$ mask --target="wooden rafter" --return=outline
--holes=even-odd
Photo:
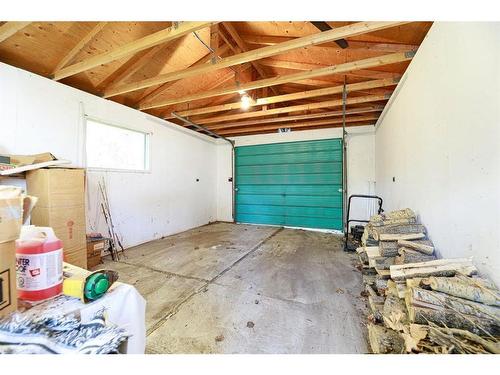
[[[236,137],[250,135],[263,134],[276,133],[278,129],[260,130],[252,130],[250,129],[244,133],[229,133],[231,132],[220,134],[226,137]],[[342,127],[342,124],[330,124],[326,125],[309,126],[294,128],[293,130],[294,132],[308,130],[308,131],[312,130],[323,129],[339,128]],[[366,121],[364,122],[349,123],[349,127],[366,126],[373,126],[376,124],[373,122]]]
[[[102,53],[61,69],[52,77],[57,80],[91,69],[97,66],[111,62],[138,52],[175,39],[203,28],[211,26],[214,22],[181,22],[170,27],[126,44],[107,52]]]
[[[99,22],[96,26],[79,41],[63,58],[59,61],[57,65],[53,70],[52,75],[56,75],[59,71],[67,65],[72,62],[76,55],[97,35],[98,35],[107,24],[107,22]]]
[[[232,128],[224,128],[216,132],[219,134],[225,134],[232,133],[230,134],[244,133],[250,131],[255,131],[276,130],[280,128],[293,128],[325,125],[336,124],[341,124],[343,120],[341,119],[325,119],[327,120],[310,121],[294,123],[276,124],[267,125],[259,126],[251,126],[234,129]],[[379,116],[360,116],[354,117],[346,118],[346,123],[359,122],[376,122]]]
[[[224,27],[231,36],[240,49],[245,52],[249,51],[249,49],[245,42],[241,38],[236,30],[232,24],[228,22],[223,22]],[[268,78],[269,76],[264,70],[260,64],[261,63],[254,61],[250,61],[255,70],[257,71],[261,78]],[[276,95],[280,95],[278,91],[275,87],[271,87],[271,89]]]
[[[348,40],[350,50],[357,49],[361,49],[374,51],[391,53],[392,52],[402,52],[418,48],[418,45],[397,43],[387,43],[364,41],[358,41]],[[241,35],[242,39],[248,44],[261,45],[274,45],[297,38],[292,37],[282,36],[270,36],[248,35]],[[321,48],[327,48],[340,49],[334,42],[331,42],[320,45]]]
[[[233,93],[242,90],[252,90],[264,87],[299,81],[306,79],[347,72],[359,69],[365,69],[377,66],[386,65],[411,60],[414,55],[414,51],[405,53],[397,53],[375,57],[327,67],[299,73],[281,76],[255,81],[245,84],[216,90],[206,91],[183,97],[161,100],[143,105],[142,109],[149,108],[153,108],[191,101]]]
[[[270,118],[260,118],[253,120],[241,121],[232,123],[212,124],[207,124],[206,127],[212,130],[233,127],[238,127],[250,125],[259,125],[267,123],[274,123],[278,122],[281,123],[300,120],[307,120],[339,116],[343,116],[343,111],[329,111],[325,112],[305,114],[305,115],[286,116]],[[383,110],[383,106],[372,106],[368,107],[356,108],[346,110],[346,115],[375,112],[380,112]]]
[[[223,115],[214,117],[197,119],[195,121],[201,124],[219,123],[226,121],[231,121],[248,118],[262,117],[286,113],[294,112],[307,111],[324,108],[337,107],[342,105],[342,99],[335,99],[316,103],[297,105],[279,108],[276,108],[265,111],[259,111],[247,112],[229,115]],[[354,97],[348,98],[346,102],[347,105],[387,100],[391,95],[368,95],[370,96]]]
[[[172,85],[177,82],[168,82],[164,84],[157,87],[151,87],[145,90],[138,101],[136,106],[140,106],[143,103],[153,100],[166,92]],[[196,61],[189,66],[194,66],[209,63],[213,57],[211,53],[207,53],[206,55]],[[226,45],[219,47],[218,52],[220,56],[227,52],[230,48]]]
[[[124,64],[119,68],[112,73],[101,82],[98,86],[100,90],[99,91],[105,90],[114,87],[123,82],[134,74],[151,61],[151,59],[165,47],[165,45],[161,44],[146,50],[141,51],[134,55]]]
[[[32,22],[7,22],[0,26],[0,43],[9,38],[22,29],[29,25]]]
[[[311,98],[342,93],[344,85],[332,87],[312,90],[289,94],[280,95],[276,96],[259,98],[252,103],[251,106],[259,106],[295,100]],[[241,100],[237,102],[210,107],[205,107],[184,111],[176,112],[182,116],[190,116],[224,111],[242,108]],[[397,85],[398,80],[384,79],[346,85],[346,88],[349,92]]]
[[[313,45],[320,44],[330,41],[384,29],[400,25],[407,22],[360,22],[328,31],[318,33],[304,37],[299,38],[275,45],[252,50],[220,60],[217,63],[210,66],[204,66],[188,68],[177,72],[167,73],[151,78],[128,84],[109,91],[105,93],[105,97],[109,97],[145,88],[151,86],[156,85],[197,75],[226,67],[233,66],[252,61],[284,53],[295,49]]]
[[[264,59],[259,62],[265,66],[294,70],[306,71],[323,67],[328,65],[322,64],[316,64],[299,62],[287,61],[272,59]],[[352,76],[359,77],[376,79],[393,78],[399,78],[402,76],[399,74],[387,72],[382,72],[370,70],[358,70],[354,72],[349,72],[345,74],[348,76]]]

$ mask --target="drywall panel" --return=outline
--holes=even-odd
[[[104,179],[107,185],[114,222],[125,246],[132,246],[214,221],[217,215],[216,197],[217,185],[217,147],[213,139],[179,127],[119,104],[92,95],[5,64],[0,64],[0,152],[8,153],[27,154],[49,151],[59,158],[68,159],[76,166],[85,166],[84,141],[84,114],[117,125],[151,133],[151,173],[89,171],[87,182],[87,229],[107,233],[100,209],[100,198],[97,187],[98,180]]]
[[[373,126],[363,126],[347,128],[347,134],[348,187],[348,194],[373,194],[375,177],[374,152],[375,135]],[[218,171],[217,182],[217,219],[223,221],[232,221],[231,183],[227,180],[231,175],[231,146],[226,142],[219,141],[217,156]],[[342,138],[342,130],[338,128],[304,131],[293,131],[289,133],[275,133],[250,136],[234,137],[235,145],[239,146],[322,139],[337,138]],[[374,206],[366,201],[357,201],[353,206],[352,217],[367,218],[374,212]]]
[[[377,193],[384,197],[387,210],[410,207],[416,210],[422,221],[428,228],[431,238],[442,256],[453,257],[473,256],[478,267],[500,284],[500,258],[498,254],[500,236],[500,23],[439,23],[433,25],[408,69],[389,106],[383,114],[376,130],[376,171]]]

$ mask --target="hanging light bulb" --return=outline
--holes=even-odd
[[[241,96],[241,107],[246,110],[247,109],[251,106],[252,98],[246,93]]]

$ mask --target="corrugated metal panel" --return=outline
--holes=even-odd
[[[236,220],[240,222],[342,230],[342,139],[322,140],[236,147]]]

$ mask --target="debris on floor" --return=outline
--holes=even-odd
[[[217,336],[216,335],[215,340],[217,342],[222,342],[224,340],[224,336],[222,334]]]
[[[384,214],[373,216],[365,228],[362,238],[362,246],[356,250],[360,261],[368,304],[372,314],[368,317],[368,335],[371,348],[374,353],[434,353],[438,354],[453,353],[467,354],[472,353],[500,353],[500,292],[490,280],[480,277],[471,258],[445,259],[437,259],[433,243],[429,240],[425,226],[418,223],[414,212],[409,208]]]
[[[253,328],[255,326],[254,322],[250,321],[248,321],[246,325],[248,328]]]

